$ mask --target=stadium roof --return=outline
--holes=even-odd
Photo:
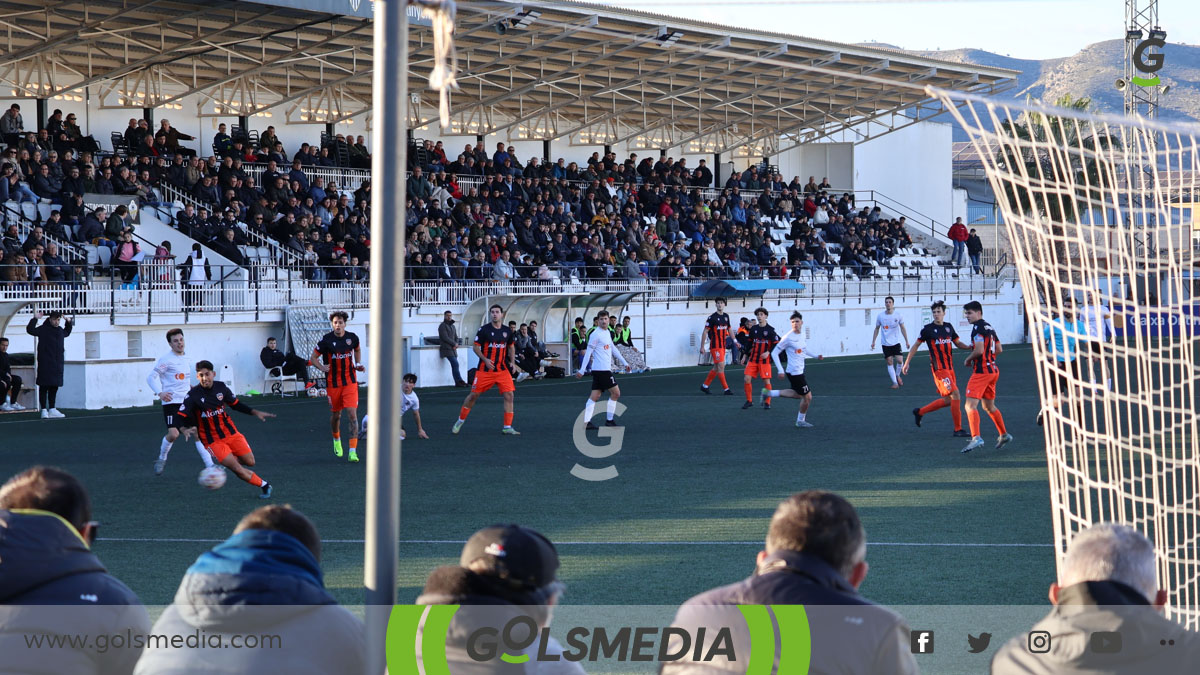
[[[1017,72],[948,62],[893,51],[720,26],[619,8],[560,0],[533,2],[461,2],[458,7],[455,36],[461,90],[453,94],[451,134],[500,134],[513,139],[553,139],[588,145],[630,142],[637,148],[681,147],[690,152],[724,152],[738,148],[755,156],[777,152],[792,144],[812,141],[856,126],[860,141],[927,118],[941,110],[923,91],[925,84],[988,95],[1013,86]],[[370,0],[260,0],[254,1],[128,0],[1,0],[0,15],[7,29],[0,65],[0,92],[26,97],[65,97],[100,96],[104,108],[182,107],[186,96],[199,93],[201,116],[282,115],[291,123],[339,122],[371,111],[372,9]],[[411,124],[420,127],[436,117],[437,94],[425,88],[434,46],[428,20],[410,28],[410,89],[419,96],[408,103]]]

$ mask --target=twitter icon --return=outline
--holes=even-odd
[[[985,632],[976,637],[968,634],[968,641],[969,645],[968,652],[977,654],[986,650],[990,644],[991,634]]]

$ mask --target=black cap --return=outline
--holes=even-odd
[[[481,530],[472,535],[465,545],[460,558],[460,566],[473,569],[473,564],[483,561],[491,576],[505,580],[515,587],[530,589],[542,588],[556,581],[556,572],[559,566],[559,559],[555,547],[546,537],[535,531],[515,524],[503,525],[497,524]],[[474,566],[476,572],[488,574]]]

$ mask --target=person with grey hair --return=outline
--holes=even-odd
[[[1156,583],[1156,554],[1152,543],[1138,531],[1126,525],[1099,523],[1077,534],[1069,546],[1060,571],[1059,583],[1050,584],[1049,599],[1055,608],[1027,634],[1016,636],[997,651],[990,668],[993,675],[1020,674],[1180,673],[1193,672],[1200,661],[1200,637],[1162,615],[1169,594]]]

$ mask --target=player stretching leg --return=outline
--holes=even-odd
[[[771,390],[772,378],[770,353],[780,339],[774,328],[767,323],[768,313],[766,309],[760,307],[754,311],[757,323],[748,330],[747,336],[749,347],[746,353],[746,364],[744,374],[744,388],[746,399],[742,409],[753,408],[752,383],[754,377],[762,378],[764,384],[763,391]],[[770,409],[770,399],[763,395],[762,400],[764,409]]]
[[[504,413],[502,433],[508,435],[521,435],[513,427],[515,386],[510,372],[515,366],[515,333],[503,323],[504,311],[500,305],[492,305],[489,309],[491,321],[480,328],[475,337],[474,352],[480,360],[472,390],[463,402],[459,417],[452,428],[452,433],[458,434],[479,396],[497,385],[503,397]]]
[[[891,389],[897,389],[903,385],[902,374],[900,339],[902,335],[905,343],[905,349],[909,348],[909,341],[902,317],[894,309],[894,298],[889,296],[885,298],[885,311],[877,315],[874,332],[872,338],[871,349],[875,349],[875,343],[882,329],[883,333],[882,344],[882,352],[886,362],[889,376],[892,382]]]
[[[764,400],[779,397],[800,399],[799,410],[796,421],[796,428],[809,428],[814,426],[805,419],[812,400],[812,394],[805,377],[805,359],[812,355],[819,360],[823,360],[823,355],[816,354],[809,349],[802,331],[803,320],[800,312],[793,312],[790,319],[792,330],[782,337],[771,352],[771,356],[777,368],[786,373],[791,387],[785,390],[763,389]],[[780,353],[787,353],[787,365],[786,371],[780,360]]]
[[[709,387],[714,378],[719,379],[726,395],[733,395],[728,385],[725,374],[725,360],[727,340],[729,336],[730,326],[729,316],[724,310],[727,304],[726,298],[718,297],[715,301],[716,311],[708,317],[701,340],[700,353],[704,353],[706,343],[711,350],[713,366],[700,388],[703,393],[710,394]]]
[[[589,430],[599,429],[592,421],[595,405],[606,390],[610,396],[607,405],[606,426],[618,426],[614,420],[617,402],[620,397],[620,391],[612,371],[612,364],[614,357],[629,371],[629,364],[615,347],[608,329],[610,317],[607,311],[603,310],[597,314],[599,330],[595,331],[589,339],[580,369],[574,375],[578,380],[590,368],[593,378],[590,395],[585,405],[584,417],[586,421],[585,428]]]
[[[976,300],[963,305],[966,317],[973,326],[971,335],[972,351],[963,364],[968,366],[975,365],[966,389],[966,409],[972,441],[959,452],[966,453],[983,446],[984,442],[980,434],[980,418],[977,408],[981,402],[999,432],[996,449],[1000,449],[1012,440],[1012,436],[1007,433],[1001,412],[995,405],[995,387],[999,374],[995,357],[1003,351],[994,329],[983,318],[982,305]]]
[[[273,486],[248,468],[255,466],[255,458],[245,438],[236,428],[232,419],[225,410],[226,406],[264,421],[276,415],[256,410],[240,402],[224,383],[216,381],[212,363],[203,359],[196,364],[198,385],[191,388],[179,408],[177,415],[185,440],[196,432],[199,441],[205,445],[219,464],[231,470],[238,478],[261,489],[260,499],[270,498]]]
[[[934,382],[940,397],[923,407],[912,409],[916,425],[920,428],[923,416],[944,407],[950,407],[954,426],[954,437],[970,437],[962,427],[962,414],[953,361],[953,347],[957,346],[964,349],[971,349],[962,342],[952,325],[944,322],[946,307],[943,301],[936,301],[931,307],[933,322],[923,327],[918,338],[913,344],[902,366],[902,374],[907,375],[911,361],[922,343],[926,343],[929,354]]]
[[[161,442],[158,458],[154,464],[154,475],[162,475],[168,454],[179,435],[179,431],[176,425],[176,416],[181,403],[187,395],[190,388],[189,375],[192,366],[187,361],[184,353],[185,341],[182,329],[175,328],[168,331],[165,336],[172,350],[159,358],[146,380],[150,388],[160,400],[167,431]],[[194,444],[206,468],[212,466],[213,462],[211,454],[198,439]]]
[[[357,449],[358,438],[355,433],[359,426],[357,417],[358,389],[356,373],[365,370],[361,363],[361,348],[358,336],[345,330],[349,315],[343,311],[334,311],[330,316],[332,331],[326,334],[316,346],[309,364],[327,375],[327,395],[331,409],[330,423],[335,457],[343,457],[340,426],[343,411],[348,412],[351,434],[349,440],[348,462],[358,462]]]

